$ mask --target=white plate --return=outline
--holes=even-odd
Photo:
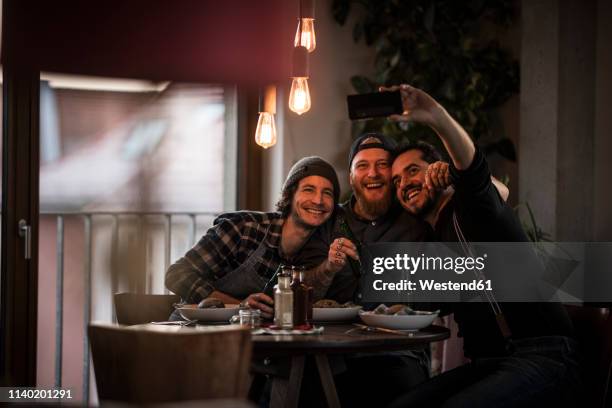
[[[224,308],[211,308],[203,309],[197,308],[197,305],[186,305],[177,309],[183,318],[187,320],[193,320],[213,322],[220,322],[224,321],[229,323],[229,319],[234,315],[238,313],[238,304],[226,304]]]
[[[363,312],[359,314],[362,321],[369,326],[400,330],[406,330],[415,331],[431,325],[434,320],[438,315],[437,313],[422,315],[391,315],[375,314],[371,312]]]
[[[329,322],[336,321],[348,321],[355,320],[359,311],[362,307],[350,307],[346,308],[313,308],[313,321],[325,321]]]

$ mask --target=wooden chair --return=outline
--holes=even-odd
[[[123,293],[114,294],[114,299],[117,322],[124,325],[133,325],[147,323],[154,321],[167,321],[173,310],[173,304],[180,301],[179,295],[159,295],[145,294]]]
[[[576,336],[581,346],[581,351],[583,359],[583,380],[585,388],[584,406],[595,407],[601,407],[612,406],[612,395],[609,395],[612,365],[612,317],[608,308],[572,305],[565,305],[575,328]]]
[[[252,346],[249,330],[238,326],[227,327],[185,328],[164,326],[142,327],[130,327],[92,324],[88,330],[98,393],[100,401],[118,401],[137,404],[199,400],[217,398],[246,398],[249,379],[248,375]]]

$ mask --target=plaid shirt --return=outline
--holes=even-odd
[[[237,268],[246,261],[265,239],[265,250],[261,257],[262,261],[257,263],[255,267],[256,273],[266,279],[271,279],[282,260],[279,249],[284,220],[278,212],[262,213],[264,212],[240,211],[223,214],[216,218],[213,225],[194,247],[168,269],[165,280],[168,289],[179,295],[186,301],[190,303],[196,303],[210,295],[215,289],[215,281]]]

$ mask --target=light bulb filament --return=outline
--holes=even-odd
[[[255,135],[255,139],[256,143],[266,149],[276,144],[276,132],[274,116],[272,113],[266,112],[260,112],[259,116],[256,130]]]
[[[314,19],[310,18],[303,18],[298,20],[298,25],[294,42],[294,47],[303,46],[310,52],[314,51],[316,47],[316,39],[314,25]]]
[[[289,99],[289,108],[294,112],[300,115],[310,110],[311,104],[311,99],[309,91],[307,78],[303,77],[297,77],[293,79]]]

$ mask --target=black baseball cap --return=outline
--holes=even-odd
[[[372,148],[379,148],[388,151],[392,156],[397,146],[397,142],[391,137],[375,132],[370,132],[362,135],[353,141],[349,153],[349,168],[351,167],[353,159],[359,151]]]

